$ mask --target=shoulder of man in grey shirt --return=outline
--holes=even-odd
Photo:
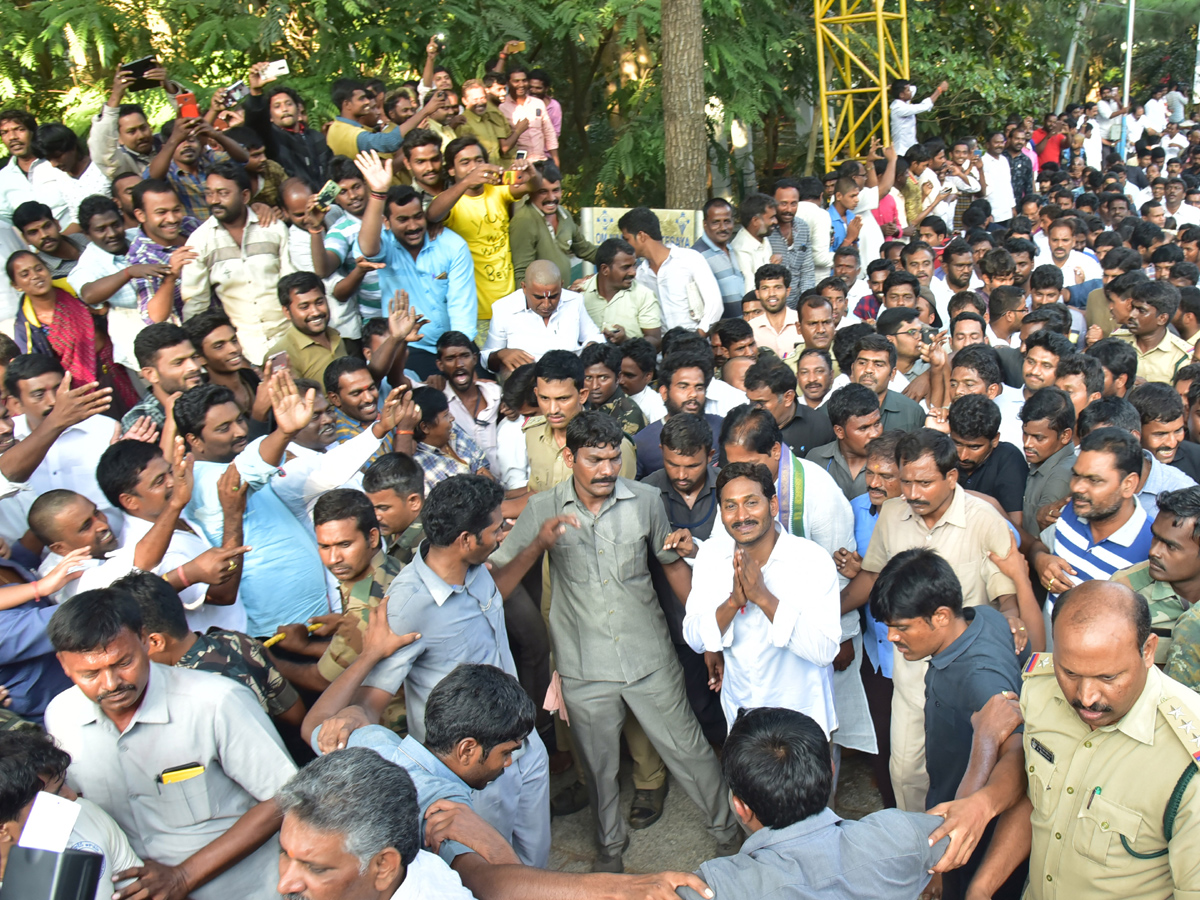
[[[858,821],[841,819],[828,807],[815,815],[781,829],[762,829],[749,836],[738,854],[704,862],[697,873],[713,891],[715,900],[739,900],[762,897],[822,900],[913,900],[929,880],[928,870],[939,860],[950,843],[948,837],[929,847],[928,837],[943,821],[940,817],[891,809],[876,812]],[[676,892],[686,900],[704,900],[702,896],[683,886]]]

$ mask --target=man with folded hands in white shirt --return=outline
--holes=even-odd
[[[481,355],[483,365],[495,372],[510,372],[523,365],[535,362],[547,351],[557,349],[577,353],[587,344],[603,342],[606,338],[587,313],[581,294],[563,288],[561,270],[552,262],[538,259],[528,266],[520,289],[493,303],[491,325]]]
[[[774,477],[761,463],[730,463],[721,470],[716,486],[722,523],[732,542],[716,535],[697,550],[683,630],[687,642],[696,652],[725,652],[724,677],[720,685],[722,706],[731,728],[740,708],[785,707],[810,715],[828,735],[837,727],[831,665],[840,648],[841,634],[838,575],[830,555],[814,542],[787,533],[775,524],[778,511]]]

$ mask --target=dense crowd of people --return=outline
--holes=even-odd
[[[16,107],[0,111],[0,236],[10,287],[0,307],[0,866],[11,855],[40,796],[54,793],[79,807],[68,845],[103,857],[97,900],[670,897],[1180,899],[1200,893],[1200,696],[1200,221],[1200,138],[1180,86],[1160,84],[1145,103],[1120,104],[1114,87],[1038,121],[1018,115],[986,135],[920,136],[945,82],[919,103],[914,84],[892,85],[891,144],[818,177],[780,177],[763,192],[706,202],[695,246],[668,244],[653,209],[623,210],[617,236],[592,244],[562,201],[561,116],[549,73],[516,63],[524,44],[509,42],[479,79],[456,84],[431,39],[420,79],[401,85],[342,77],[330,86],[337,117],[318,129],[276,64],[261,62],[202,109],[162,68],[120,69],[85,138]],[[659,822],[671,782],[694,802],[714,844],[698,873],[623,874],[630,832]],[[591,810],[597,851],[591,874],[550,870],[551,818]],[[867,755],[885,810],[847,822],[832,812],[844,752]],[[130,90],[164,90],[178,115],[155,130]],[[633,802],[620,800],[622,746],[632,759]]]

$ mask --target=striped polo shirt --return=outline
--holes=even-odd
[[[1093,544],[1091,530],[1088,524],[1077,517],[1071,502],[1063,510],[1052,530],[1051,552],[1067,561],[1077,573],[1076,583],[1091,580],[1109,580],[1115,572],[1146,561],[1152,540],[1151,521],[1140,503],[1135,503],[1134,513],[1127,522],[1105,540]],[[1051,603],[1058,595],[1050,595]]]

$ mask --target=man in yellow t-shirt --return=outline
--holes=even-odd
[[[478,302],[479,331],[476,340],[481,345],[486,340],[493,302],[514,291],[513,267],[509,243],[510,204],[540,188],[540,176],[527,160],[518,161],[511,167],[516,183],[504,185],[501,167],[489,163],[487,152],[477,137],[465,136],[450,142],[445,153],[447,171],[454,180],[453,185],[433,199],[426,212],[430,223],[442,223],[466,240],[473,259]]]

